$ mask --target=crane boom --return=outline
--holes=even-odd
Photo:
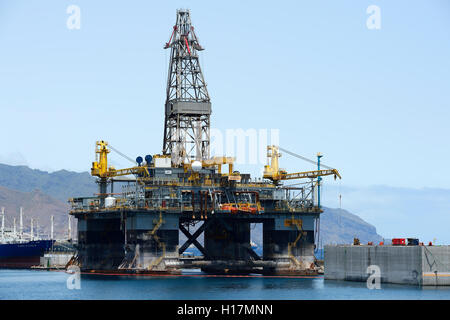
[[[143,166],[136,166],[138,167],[134,167],[122,169],[118,169],[118,170],[110,168],[108,171],[107,176],[108,177],[124,176],[132,174],[137,175],[149,176],[149,173],[147,167]]]
[[[118,176],[123,176],[132,174],[136,175],[145,176],[150,176],[147,167],[143,166],[137,166],[129,168],[121,169],[116,169],[110,166],[108,167],[107,155],[110,151],[108,148],[108,143],[102,140],[96,142],[96,155],[98,155],[95,162],[92,163],[91,174],[92,176],[96,176],[100,178],[110,178]]]
[[[272,145],[267,147],[268,152],[267,154],[268,160],[268,164],[264,168],[264,172],[263,177],[271,180],[275,182],[282,180],[287,180],[309,178],[319,178],[323,176],[333,175],[341,180],[341,176],[338,171],[338,170],[328,167],[324,170],[318,170],[302,172],[292,173],[288,173],[284,170],[279,168],[279,157],[282,157],[278,150],[283,150],[283,151],[300,158],[305,159],[316,164],[318,163],[308,159],[291,152]]]
[[[336,169],[327,169],[325,170],[317,170],[304,172],[280,174],[279,177],[280,180],[303,179],[301,178],[316,178],[321,176],[325,176],[332,175],[339,177],[341,180],[341,177],[339,173]]]

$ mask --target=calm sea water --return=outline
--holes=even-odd
[[[63,272],[53,271],[13,270],[0,270],[0,299],[83,299],[87,300],[96,299],[137,299],[141,300],[164,299],[217,299],[222,300],[269,299],[294,300],[339,299],[368,299],[372,300],[381,299],[450,299],[450,287],[426,287],[422,288],[411,286],[382,284],[381,290],[369,290],[364,283],[336,281],[325,281],[323,277],[309,278],[274,278],[252,277],[205,277],[201,272],[189,271],[184,276],[170,277],[144,277],[89,275],[81,275],[81,289],[67,289],[66,283],[69,275]]]

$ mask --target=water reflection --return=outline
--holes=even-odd
[[[264,279],[264,283],[263,288],[267,290],[287,290],[304,289],[302,290],[309,289],[317,288],[322,286],[323,281],[319,278],[301,278],[279,279],[268,278]]]
[[[176,299],[201,299],[236,300],[257,299],[304,300],[337,299],[341,300],[352,299],[384,300],[399,299],[450,299],[450,287],[422,287],[381,283],[381,290],[369,290],[364,282],[355,282],[326,280],[322,277],[310,278],[280,278],[258,277],[226,277],[222,276],[212,277],[196,272],[174,277],[128,276],[94,275],[95,274],[82,275],[81,290],[70,290],[66,288],[66,280],[69,275],[61,272],[21,271],[12,271],[4,272],[0,271],[0,296],[4,299],[159,299],[167,300]]]

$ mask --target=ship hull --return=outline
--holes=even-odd
[[[44,252],[49,250],[52,246],[54,241],[52,240],[39,240],[35,241],[31,241],[23,243],[12,243],[0,244],[0,268],[29,268],[36,265],[40,265],[40,257],[43,256]]]

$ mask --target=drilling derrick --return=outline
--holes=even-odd
[[[320,204],[320,177],[331,175],[341,177],[337,170],[321,164],[319,154],[316,162],[276,146],[268,146],[268,161],[262,179],[252,179],[250,175],[234,170],[234,158],[223,156],[210,157],[210,124],[211,106],[210,99],[199,64],[198,51],[203,50],[194,31],[188,10],[178,10],[176,24],[165,48],[171,50],[166,94],[163,154],[148,154],[132,160],[103,140],[96,143],[96,160],[92,164],[91,175],[98,178],[100,192],[92,197],[79,197],[70,199],[72,215],[78,219],[77,228],[78,241],[77,254],[71,263],[77,265],[85,272],[168,274],[180,274],[183,269],[196,268],[208,273],[222,273],[282,275],[290,274],[305,275],[317,274],[319,269],[315,262],[314,250],[318,241],[319,220],[322,210]],[[280,151],[317,165],[317,170],[290,173],[279,167]],[[108,165],[108,155],[111,150],[137,164],[132,167],[118,169]],[[251,240],[251,224],[260,224],[263,240],[256,247]],[[194,257],[187,255],[186,249],[196,247],[200,255]],[[284,185],[285,180],[303,179],[303,183]],[[181,243],[180,231],[186,239]],[[117,184],[123,189],[117,191]]]
[[[163,154],[171,156],[173,165],[178,166],[196,159],[200,161],[209,159],[210,154],[210,124],[211,104],[205,81],[200,67],[198,51],[204,50],[200,45],[191,22],[189,10],[177,10],[176,24],[173,28],[172,34],[164,49],[171,49],[166,93],[164,138],[163,147]]]

